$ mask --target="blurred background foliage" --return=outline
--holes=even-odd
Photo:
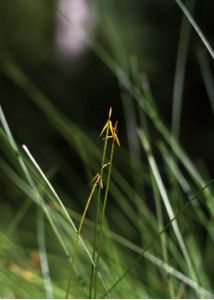
[[[23,0],[17,0],[12,3],[1,1],[0,6],[0,29],[1,59],[4,60],[4,55],[11,54],[19,64],[36,84],[56,105],[90,133],[99,128],[108,107],[112,105],[120,122],[120,132],[123,136],[123,116],[117,81],[111,73],[89,48],[77,57],[69,57],[63,62],[56,56],[55,33],[57,25],[56,16],[57,1],[44,0],[31,1]],[[171,0],[158,1],[152,0],[121,0],[116,0],[113,8],[116,21],[119,26],[118,31],[128,55],[137,55],[143,73],[147,74],[156,100],[160,109],[169,126],[171,121],[173,84],[180,26],[182,14],[175,2]],[[209,166],[213,165],[213,156],[212,129],[213,116],[201,76],[196,54],[196,50],[202,46],[195,32],[191,33],[185,82],[181,132],[181,139],[187,150],[196,158],[204,157]],[[49,148],[56,145],[62,149],[62,144],[55,135],[45,119],[32,104],[26,95],[1,73],[1,102],[16,137],[20,142],[24,142],[34,148],[35,152],[48,166],[48,159],[55,155],[54,150]],[[194,12],[195,18],[211,43],[213,43],[213,28],[214,24],[212,13],[214,7],[213,0],[196,1]],[[106,45],[106,35],[102,25],[105,21],[104,17],[99,17],[99,7],[97,7],[98,20],[96,29],[96,36]],[[121,143],[126,143],[125,138]]]

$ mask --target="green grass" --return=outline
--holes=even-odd
[[[137,58],[127,54],[122,42],[117,36],[116,16],[112,13],[111,6],[106,6],[104,11],[112,16],[111,20],[107,18],[102,26],[112,50],[112,55],[98,42],[93,43],[86,37],[90,46],[117,78],[121,92],[122,106],[125,118],[128,147],[116,147],[115,129],[110,125],[111,113],[109,115],[103,143],[102,138],[95,140],[57,108],[30,79],[13,58],[6,60],[2,63],[1,70],[14,84],[23,90],[32,102],[46,118],[49,126],[73,148],[82,163],[89,183],[97,175],[89,188],[70,166],[64,175],[67,179],[72,173],[72,180],[80,184],[76,187],[78,196],[69,195],[54,184],[54,171],[44,170],[27,146],[19,146],[12,134],[2,108],[0,110],[0,145],[1,149],[0,166],[0,180],[5,186],[6,193],[2,194],[0,233],[0,287],[0,298],[66,298],[170,298],[174,297],[197,298],[211,298],[214,294],[212,266],[213,262],[214,226],[213,179],[188,156],[178,138],[182,111],[182,97],[185,80],[185,71],[190,27],[182,20],[176,72],[174,84],[173,111],[173,129],[167,127],[159,111],[146,77],[141,78]],[[198,58],[204,82],[212,105],[213,101],[212,77],[207,58],[204,52],[200,52]],[[180,1],[176,1],[198,34],[213,58],[213,50],[192,17]],[[75,205],[78,201],[84,205],[84,213]],[[179,118],[175,118],[175,107],[179,107]],[[118,138],[122,131],[118,119]],[[101,133],[98,127],[97,136]],[[10,205],[11,201],[17,205]]]

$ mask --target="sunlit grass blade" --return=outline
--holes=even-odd
[[[64,242],[61,237],[55,224],[48,210],[41,200],[40,196],[38,191],[36,191],[36,188],[30,175],[27,169],[25,164],[23,162],[26,172],[27,176],[30,180],[30,184],[34,190],[35,192],[35,198],[33,194],[32,196],[31,188],[29,188],[29,190],[28,195],[32,197],[29,197],[37,200],[36,201],[41,204],[46,214],[47,218],[48,218],[55,233],[67,256],[69,256],[69,253],[67,249],[67,246],[65,246]],[[42,171],[32,156],[26,146],[24,148],[26,153],[27,153],[32,163],[49,189],[53,195],[56,200],[57,198],[57,200],[62,208],[66,216],[70,221],[73,228],[74,229],[76,230],[74,224],[71,220],[69,216],[60,199]],[[9,176],[11,179],[11,174],[14,174],[13,176],[15,175],[14,182],[16,185],[20,180],[15,174],[14,172],[12,173],[10,172]],[[91,259],[90,253],[89,252],[81,238],[81,242],[87,253],[90,259]],[[23,186],[22,190],[26,193],[26,185],[25,188],[21,182],[21,187]],[[104,285],[99,273],[98,272],[98,276],[103,284]],[[92,263],[93,265],[93,260]]]
[[[45,205],[44,204],[39,192],[36,187],[30,174],[22,157],[22,155],[18,155],[18,160],[21,168],[29,184],[30,188],[33,192],[34,198],[38,204],[42,205],[49,220],[52,225],[54,231],[59,240],[62,245],[63,248],[67,254],[68,255],[65,245],[59,234],[57,229]],[[0,113],[1,121],[10,142],[12,149],[16,152],[14,153],[19,153],[18,147],[17,147],[14,139],[10,130],[7,122],[1,107],[0,108]],[[10,174],[14,174],[16,178],[15,183],[20,181],[21,184],[21,182],[18,177],[17,178],[15,174],[11,169]],[[25,193],[26,187],[24,188],[23,184],[20,185],[23,187],[23,190]]]
[[[171,155],[164,144],[162,143],[161,142],[158,146],[161,152],[163,157],[166,164],[169,168],[171,170],[172,174],[176,179],[178,183],[186,195],[189,199],[193,196],[194,193],[190,181],[187,180],[182,173],[178,166],[176,162]],[[197,214],[197,215],[204,225],[206,226],[208,220],[207,220],[206,216],[203,215],[201,207],[198,202],[194,202],[193,205]]]
[[[153,192],[155,203],[156,212],[158,224],[158,231],[159,231],[164,227],[163,212],[162,205],[159,192],[154,178],[152,172],[151,173],[151,180],[153,191]],[[167,244],[168,246],[168,240],[165,234],[163,234],[160,239],[161,243],[162,252],[164,263],[167,264],[169,263],[169,256],[168,249]],[[173,298],[175,297],[175,293],[174,288],[172,282],[169,277],[169,276],[166,276],[166,279],[168,283],[169,289],[169,293],[172,299]],[[166,274],[167,275],[167,271]]]
[[[44,282],[44,286],[46,291],[47,298],[49,299],[53,299],[53,291],[50,274],[49,267],[47,252],[45,235],[44,218],[44,214],[40,207],[39,209],[38,207],[37,218],[37,237],[38,241],[39,253],[41,268],[42,273]]]
[[[204,45],[208,51],[211,57],[214,59],[214,52],[210,44],[205,36],[196,22],[192,16],[189,11],[186,7],[181,0],[174,0],[180,8],[192,26],[198,35]]]
[[[59,204],[63,211],[67,219],[73,228],[76,233],[77,231],[77,229],[75,225],[71,219],[69,215],[60,198],[56,192],[53,188],[49,181],[37,163],[26,146],[24,144],[23,148],[25,151],[30,160],[44,180],[53,194],[55,198]],[[94,265],[94,262],[88,249],[81,237],[80,236],[80,241],[87,254],[93,265]],[[98,276],[102,283],[105,289],[106,289],[105,284],[99,272],[98,271]]]
[[[169,219],[174,219],[175,215],[171,204],[169,199],[158,168],[150,146],[148,140],[142,130],[139,130],[138,133],[143,146],[144,147],[147,154],[149,164],[156,183],[158,189],[166,209]],[[176,220],[172,223],[172,226],[179,245],[184,256],[190,273],[193,279],[197,282],[198,280],[198,276],[196,275],[194,267],[191,260],[190,255],[187,249],[181,233],[178,224]]]

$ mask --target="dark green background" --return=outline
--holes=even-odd
[[[64,65],[57,59],[54,46],[54,36],[56,25],[56,1],[39,0],[0,1],[0,30],[1,62],[9,52],[33,82],[51,99],[58,108],[64,112],[81,127],[94,137],[98,134],[109,106],[113,106],[115,116],[119,121],[120,132],[123,145],[126,145],[126,136],[124,132],[124,121],[119,89],[117,81],[111,73],[90,49],[77,59],[71,60]],[[138,56],[142,72],[147,73],[158,106],[169,127],[171,122],[172,97],[174,74],[182,12],[173,0],[165,0],[161,1],[153,0],[117,0],[115,4],[115,12],[119,26],[119,33],[129,54]],[[39,161],[47,168],[57,161],[59,152],[69,157],[71,163],[77,164],[68,146],[57,134],[52,128],[45,117],[32,103],[22,90],[17,87],[0,72],[0,101],[15,137],[20,144],[25,143],[30,147]],[[181,130],[181,141],[185,148],[194,160],[204,160],[212,174],[214,161],[213,124],[213,116],[200,71],[196,55],[196,51],[199,47],[203,47],[196,33],[192,30],[186,71]],[[214,21],[213,17],[214,1],[197,0],[194,12],[195,18],[211,44],[213,45],[213,35]],[[96,35],[105,46],[105,37],[98,25]],[[212,70],[213,66],[212,58],[209,58]]]

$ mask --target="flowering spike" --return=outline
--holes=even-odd
[[[118,122],[116,120],[115,125],[113,128],[113,138],[115,142],[116,140],[117,145],[120,146],[120,144],[117,134],[117,126]]]
[[[112,121],[110,120],[112,113],[112,107],[110,107],[109,112],[108,119],[102,130],[100,134],[100,138],[101,136],[103,141],[104,140],[109,139],[113,139],[116,142],[119,147],[120,145],[120,144],[117,134],[117,126],[118,122],[116,121],[114,126],[113,128]],[[105,131],[110,131],[110,134],[106,134],[108,135],[104,137],[102,137]]]
[[[107,122],[102,129],[101,134],[100,132],[100,137],[101,137],[109,125],[108,126],[108,122]]]
[[[116,134],[115,136],[115,140],[118,146],[120,146],[120,143],[118,138]]]
[[[109,114],[108,117],[110,121],[112,114],[112,107],[110,107],[109,110]]]
[[[114,133],[114,129],[112,125],[112,123],[113,122],[109,121],[109,128],[112,135],[113,137]]]

